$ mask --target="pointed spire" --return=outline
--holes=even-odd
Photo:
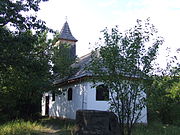
[[[68,40],[77,42],[78,40],[75,38],[74,37],[71,32],[69,26],[67,22],[67,19],[66,22],[64,24],[63,28],[61,30],[60,34],[59,39]]]

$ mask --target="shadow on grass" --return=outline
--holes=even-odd
[[[161,124],[161,123],[157,121],[152,121],[154,122],[151,122],[147,125],[140,125],[136,126],[134,130],[133,135],[179,135],[180,133],[180,127],[172,125],[165,124]]]
[[[48,117],[44,117],[38,121],[40,122],[38,123],[42,123],[40,124],[48,129],[52,129],[50,130],[46,130],[48,131],[43,132],[43,135],[48,134],[57,135],[55,134],[60,135],[72,135],[73,133],[74,128],[75,130],[75,122],[76,121],[67,119],[59,118],[54,117],[56,118],[51,117],[51,118]]]
[[[44,132],[40,132],[33,135],[73,135],[73,133],[69,130],[65,131],[61,130],[62,131],[52,132],[54,133]]]

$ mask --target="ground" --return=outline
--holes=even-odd
[[[43,118],[36,121],[32,121],[16,120],[8,122],[2,123],[0,125],[0,135],[71,135],[75,128],[75,121],[71,120],[56,118]]]
[[[73,133],[75,130],[75,121],[65,119],[55,118],[43,118],[39,120],[34,122],[21,120],[17,120],[9,122],[3,123],[5,124],[0,124],[0,135],[73,135]],[[180,131],[180,127],[178,126],[163,124],[157,121],[153,121],[146,125],[137,125],[135,129],[134,130],[132,135],[179,135]]]
[[[74,127],[75,128],[74,124],[75,126],[75,121],[66,119],[54,118],[42,118],[44,119],[40,120],[40,123],[45,127],[47,127],[47,129],[45,129],[39,134],[44,135],[70,135],[74,133],[72,133],[73,131]]]

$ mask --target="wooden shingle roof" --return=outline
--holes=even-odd
[[[60,39],[66,40],[73,41],[77,42],[78,41],[72,34],[68,24],[67,21],[64,23],[63,29],[62,27],[59,38]]]

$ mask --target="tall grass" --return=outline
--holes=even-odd
[[[137,126],[134,130],[133,135],[180,135],[180,127],[166,124],[167,125],[163,124],[159,123],[161,122],[153,122],[147,125],[141,125]]]
[[[44,118],[40,120],[40,123],[44,126],[50,127],[56,129],[65,129],[69,130],[75,128],[75,120],[66,119],[58,118],[54,117],[56,118],[50,117],[52,118]]]
[[[72,135],[75,129],[75,122],[70,120],[65,119],[53,118],[44,118],[37,122],[33,122],[21,120],[11,121],[13,122],[7,122],[6,124],[0,125],[0,135],[44,135],[53,134],[68,135]],[[159,122],[152,122],[147,125],[137,125],[133,131],[133,134],[131,135],[180,135],[180,127],[171,125],[166,125],[162,124]]]
[[[8,122],[2,125],[0,125],[0,135],[35,135],[39,133],[39,132],[44,130],[47,129],[40,124],[36,122],[33,122],[21,120],[16,120],[14,121]]]
[[[54,134],[68,135],[72,135],[75,125],[74,121],[69,120],[65,119],[51,118],[44,118],[36,122],[27,121],[21,120],[17,120],[5,123],[6,124],[0,125],[0,135],[44,135],[51,134],[56,133]]]

